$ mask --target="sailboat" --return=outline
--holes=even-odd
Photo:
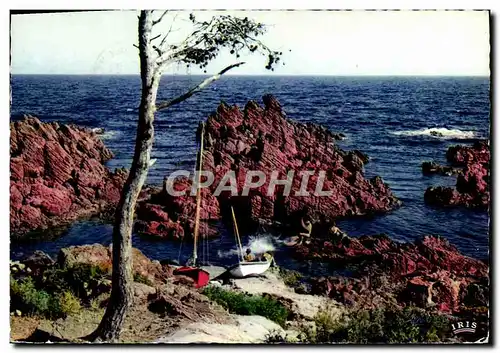
[[[231,206],[232,215],[233,219],[234,232],[236,237],[239,248],[239,262],[228,269],[229,273],[234,277],[239,278],[243,278],[249,276],[254,276],[259,275],[263,273],[268,270],[274,260],[271,255],[270,257],[264,261],[244,261],[243,256],[243,250],[240,238],[236,219],[233,207]]]
[[[196,201],[195,222],[193,238],[194,239],[193,250],[193,254],[188,265],[180,267],[174,271],[174,275],[183,275],[193,279],[195,287],[199,288],[207,285],[210,280],[210,273],[197,265],[197,250],[199,231],[201,203],[201,189],[197,187]],[[235,234],[239,248],[239,262],[228,269],[229,273],[234,277],[239,278],[262,274],[270,267],[273,261],[272,257],[265,261],[258,261],[246,262],[243,258],[243,251],[240,238],[236,219],[233,207],[231,206],[232,215]],[[198,186],[201,182],[201,170],[203,161],[204,131],[205,125],[202,123],[200,150],[198,154]]]
[[[196,200],[195,222],[193,238],[194,240],[193,250],[193,254],[191,259],[189,265],[183,266],[174,271],[174,275],[183,275],[193,279],[195,287],[198,288],[202,287],[208,284],[210,280],[210,273],[199,267],[197,263],[197,242],[199,234],[199,224],[201,205],[201,189],[197,187]],[[198,153],[198,160],[199,162],[197,180],[199,185],[201,182],[201,171],[203,160],[203,150],[204,128],[204,123],[202,123],[202,127],[200,149]]]

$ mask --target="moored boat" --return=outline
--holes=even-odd
[[[273,257],[268,254],[263,256],[267,259],[264,261],[244,261],[243,252],[236,219],[233,207],[231,206],[233,221],[234,231],[238,246],[239,246],[239,251],[238,253],[240,261],[228,269],[229,273],[234,277],[239,278],[243,278],[249,276],[254,276],[259,275],[263,273],[268,270],[271,265],[273,261]]]
[[[208,284],[210,280],[210,274],[206,271],[201,268],[197,265],[197,243],[199,232],[199,222],[201,206],[201,199],[200,188],[197,188],[196,202],[195,225],[193,237],[194,241],[193,248],[193,254],[189,265],[184,266],[177,269],[174,272],[175,275],[183,275],[192,278],[194,281],[195,287],[198,288],[202,287]],[[200,150],[198,156],[199,167],[198,180],[198,185],[200,184],[201,178],[201,171],[203,160],[203,146],[204,124],[202,124],[202,129]]]
[[[228,270],[233,277],[240,278],[259,275],[263,273],[268,270],[272,263],[272,259],[265,261],[255,261],[249,262],[241,261],[237,264],[228,269]]]

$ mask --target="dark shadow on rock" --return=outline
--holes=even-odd
[[[30,335],[30,336],[22,340],[16,341],[12,343],[18,344],[33,343],[45,343],[49,342],[54,343],[70,343],[70,341],[57,337],[43,330],[37,329]]]

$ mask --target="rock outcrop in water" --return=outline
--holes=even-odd
[[[185,234],[189,237],[193,234],[196,205],[196,198],[187,194],[183,196],[172,196],[165,189],[152,194],[147,202],[140,202],[137,208],[137,219],[135,225],[135,229],[142,234],[176,240],[182,239]],[[220,219],[220,213],[218,199],[212,195],[208,189],[201,189],[201,195],[203,202],[200,212],[200,218],[202,225],[199,232],[203,236],[213,237],[217,234],[216,230],[208,224],[211,222]],[[191,181],[185,178],[176,180],[172,188],[177,191],[191,188]]]
[[[424,198],[427,203],[442,206],[456,206],[461,205],[473,208],[488,208],[490,201],[490,178],[489,174],[490,166],[490,151],[488,141],[478,141],[472,146],[453,146],[449,148],[446,155],[448,160],[453,166],[462,167],[463,169],[457,177],[456,189],[447,187],[429,187],[424,194]]]
[[[234,169],[238,183],[238,191],[241,193],[247,172],[253,170],[263,171],[267,178],[266,182],[257,189],[251,189],[248,196],[235,201],[242,214],[257,218],[272,219],[281,221],[308,210],[315,216],[320,215],[333,218],[389,211],[400,203],[379,176],[368,180],[363,177],[363,167],[368,159],[365,155],[358,151],[345,152],[336,146],[334,135],[322,126],[298,123],[286,118],[278,101],[273,96],[263,96],[264,108],[252,101],[247,104],[243,111],[236,107],[220,105],[216,113],[208,118],[206,128],[207,151],[205,159],[204,169],[212,171],[215,175],[215,182],[212,187],[213,192],[226,172]],[[285,179],[289,170],[294,172],[293,184],[289,196],[285,196],[282,189],[268,196],[268,188],[272,173],[278,173],[280,179]],[[301,186],[301,172],[312,171],[307,189],[311,196],[295,196]],[[321,170],[326,174],[322,190],[332,191],[332,196],[313,196]],[[230,195],[222,193],[219,199],[220,203],[231,203]]]
[[[12,234],[23,235],[32,230],[40,230],[67,223],[80,217],[102,212],[119,201],[120,193],[127,174],[123,169],[110,172],[103,164],[113,156],[100,139],[90,129],[55,123],[44,123],[34,117],[29,116],[21,120],[10,124],[11,135],[10,140],[10,225]]]
[[[301,260],[312,260],[332,263],[340,269],[350,268],[350,277],[339,277],[321,278],[314,281],[311,291],[316,294],[325,294],[341,302],[350,305],[375,306],[393,301],[401,305],[414,305],[424,308],[433,308],[441,312],[456,313],[467,311],[483,312],[488,309],[489,277],[488,265],[482,261],[465,256],[446,240],[439,237],[427,236],[412,243],[398,243],[383,235],[347,239],[338,245],[326,239],[313,239],[309,245],[302,245],[295,248],[295,257]]]
[[[458,174],[462,173],[460,168],[456,168],[449,166],[443,166],[435,162],[423,162],[422,165],[422,173],[425,175],[429,175],[436,174],[450,176],[454,174]]]
[[[268,95],[263,97],[264,107],[259,106],[256,102],[250,101],[243,110],[235,106],[231,107],[223,103],[218,107],[217,111],[208,118],[205,129],[205,149],[203,170],[212,172],[216,176],[214,182],[204,194],[203,209],[206,214],[202,219],[215,220],[228,213],[229,205],[234,205],[238,219],[243,222],[263,219],[288,223],[302,214],[307,213],[314,218],[335,218],[370,214],[389,211],[400,204],[387,185],[378,176],[368,180],[363,175],[364,164],[368,162],[368,157],[360,151],[344,151],[335,145],[335,140],[342,137],[329,132],[325,127],[313,124],[304,124],[287,119],[279,103],[274,97]],[[169,218],[178,219],[193,214],[194,198],[180,198],[172,200],[164,193],[156,199],[162,211],[168,212]],[[241,196],[248,171],[262,171],[266,177],[265,183],[260,186],[249,190],[248,196]],[[215,197],[216,190],[226,173],[234,170],[237,183],[238,196],[231,195],[230,192],[224,191]],[[289,195],[285,195],[283,185],[276,187],[275,192],[269,194],[268,189],[272,174],[276,173],[280,180],[286,179],[289,172],[294,172],[293,181]],[[156,216],[139,217],[140,227],[158,235],[171,233],[168,221],[164,221],[165,232],[155,231],[155,225],[150,225],[152,221],[157,222]],[[308,196],[296,196],[302,185],[302,172],[312,172],[306,187]],[[325,176],[321,190],[331,192],[331,196],[314,196],[315,191],[321,187],[320,172]]]

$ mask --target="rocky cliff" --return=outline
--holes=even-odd
[[[118,202],[122,186],[128,173],[123,170],[109,171],[104,164],[113,155],[91,129],[55,123],[44,123],[35,117],[27,116],[23,120],[10,123],[11,136],[10,141],[10,225],[12,234],[23,235],[32,230],[41,230],[49,227],[63,224],[81,217],[97,213]]]
[[[212,172],[215,176],[213,184],[203,192],[203,219],[214,220],[228,214],[229,205],[234,205],[239,221],[263,219],[288,223],[306,213],[315,218],[333,218],[363,215],[389,211],[400,204],[387,185],[378,176],[368,180],[363,175],[364,164],[368,162],[368,157],[359,151],[345,151],[336,146],[335,140],[343,138],[318,125],[298,123],[287,118],[278,101],[273,96],[267,95],[263,97],[264,107],[251,100],[242,110],[236,106],[231,107],[223,103],[218,108],[207,120],[204,134],[205,148],[203,170]],[[141,227],[149,233],[166,236],[170,233],[169,221],[184,218],[190,222],[194,216],[194,197],[172,199],[164,190],[162,196],[154,198],[161,210],[169,212],[169,218],[164,217],[162,231],[157,231],[158,227],[147,225],[152,221],[159,221],[148,216],[143,217],[139,215]],[[261,171],[266,177],[264,184],[248,189],[248,195],[242,196],[248,171]],[[273,173],[280,181],[289,177],[293,172],[291,187],[287,196],[283,185],[277,185],[274,192],[268,192]],[[226,176],[233,171],[236,181],[237,197],[228,191],[217,193],[219,185],[229,185]],[[331,196],[318,196],[318,191],[331,192]],[[304,173],[311,173],[308,181],[303,181]],[[302,189],[308,196],[296,195]],[[321,172],[325,178],[321,184]]]

